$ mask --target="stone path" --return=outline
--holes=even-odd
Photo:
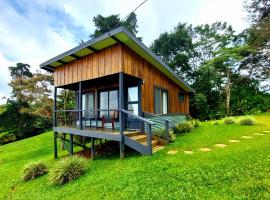
[[[214,145],[215,147],[224,148],[228,146],[229,145],[223,144],[216,144]]]
[[[167,152],[168,154],[173,155],[177,153],[179,151],[175,150],[171,150]]]
[[[264,131],[260,131],[263,133],[253,133],[253,135],[258,136],[262,136],[266,134],[264,133],[270,133],[269,129]],[[212,149],[206,147],[202,147],[202,148],[197,149],[202,152],[208,152],[212,150]],[[228,146],[229,145],[225,144],[219,143],[220,144],[216,144],[213,146],[220,148],[224,148]],[[172,155],[173,155],[179,152],[176,150],[170,150],[166,153]],[[190,155],[194,153],[193,150],[184,150],[184,153],[188,155]],[[234,139],[230,139],[229,142],[230,143],[239,143],[242,141]],[[241,138],[246,139],[250,139],[254,138],[253,136],[243,135],[245,136],[241,136]]]
[[[203,152],[208,152],[212,150],[209,148],[199,148],[199,150]]]
[[[185,151],[184,152],[184,153],[189,155],[194,153],[193,152],[192,150],[187,150]]]
[[[253,133],[253,135],[261,136],[266,134],[260,133]]]
[[[250,136],[243,136],[240,138],[247,139],[251,139],[255,137]]]
[[[229,140],[230,143],[240,143],[242,141],[238,140]]]

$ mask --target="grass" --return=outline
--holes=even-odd
[[[128,156],[125,160],[120,160],[117,155],[111,157],[101,158],[89,162],[89,168],[83,176],[71,183],[61,186],[56,186],[49,183],[48,175],[26,182],[22,182],[20,172],[26,163],[36,160],[44,160],[49,166],[58,161],[53,160],[53,144],[52,131],[31,138],[5,145],[0,147],[0,199],[119,199],[270,199],[270,133],[260,136],[256,136],[252,139],[241,140],[241,136],[263,131],[270,130],[270,112],[255,116],[257,124],[253,126],[242,126],[238,124],[225,125],[220,121],[219,125],[213,125],[212,121],[201,123],[201,126],[190,133],[177,137],[174,143],[150,157],[145,157],[138,155]],[[212,151],[205,153],[197,150],[201,147],[210,147]],[[212,146],[217,143],[229,144],[225,149]],[[228,139],[237,139],[243,142],[234,144],[228,143]],[[194,150],[193,155],[184,155],[183,150]],[[178,154],[172,155],[166,154],[170,150],[177,150]],[[67,155],[66,151],[61,151],[60,157]]]

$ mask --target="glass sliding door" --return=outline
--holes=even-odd
[[[134,86],[136,87],[129,87],[128,90],[128,103],[127,101],[128,107],[128,111],[132,112],[133,114],[138,115],[139,109],[138,111],[139,105],[138,107],[139,102],[138,95],[138,86]]]
[[[82,103],[83,117],[89,117],[93,116],[94,110],[94,93],[87,93],[82,95]]]
[[[118,109],[118,90],[108,90],[104,91],[101,91],[99,94],[99,109]],[[114,111],[101,111],[100,113],[100,117],[104,116],[105,117],[112,117]]]
[[[168,94],[167,90],[157,87],[155,87],[154,92],[154,98],[155,96],[154,102],[155,114],[168,114]]]

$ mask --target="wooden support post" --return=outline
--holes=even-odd
[[[70,139],[69,143],[70,141],[69,150],[69,155],[72,156],[73,154],[73,136],[74,135],[70,134]]]
[[[142,108],[142,89],[141,91],[143,81],[140,79],[138,85],[138,102],[139,100],[138,107],[138,115],[141,117],[143,117]],[[144,130],[144,124],[143,120],[141,123],[139,120],[139,128],[141,131],[142,133]]]
[[[93,138],[91,138],[91,159],[94,159],[95,149],[95,139]]]
[[[54,158],[56,159],[58,157],[57,146],[57,132],[54,132]]]
[[[152,155],[152,137],[151,124],[148,124],[147,127],[147,143],[148,151],[148,155]]]
[[[82,126],[82,83],[80,80],[79,85],[79,96],[78,100],[79,99],[78,106],[79,108],[78,107],[79,111],[79,127],[81,131],[83,127]]]
[[[57,123],[56,122],[56,118],[57,102],[57,87],[54,87],[54,96],[53,111],[53,128],[56,127]],[[58,157],[57,148],[57,132],[54,132],[54,158],[56,159]]]
[[[120,152],[120,158],[123,159],[124,157],[124,134],[125,124],[124,113],[120,111],[122,110],[120,109],[124,109],[124,79],[124,75],[121,71],[119,74],[119,110],[120,108],[119,114],[120,132],[120,136],[121,136],[119,144]]]
[[[98,110],[97,112],[98,104],[98,93],[96,88],[95,91],[95,106],[94,104],[95,108],[95,118],[96,128],[98,128],[98,120],[97,122],[98,114]]]

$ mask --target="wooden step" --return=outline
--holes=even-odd
[[[158,145],[158,141],[153,139],[152,140],[152,147],[154,147]],[[146,146],[147,146],[147,139],[146,141],[140,142],[142,144]]]
[[[142,133],[138,130],[133,130],[135,131],[124,131],[124,134],[128,136],[129,137],[135,136],[140,134]]]
[[[154,147],[153,146],[152,152],[154,153],[166,147],[162,145],[158,145]]]
[[[147,136],[143,134],[138,134],[140,135],[136,135],[131,137],[130,138],[137,141],[138,142],[142,142],[146,140],[147,138]]]

